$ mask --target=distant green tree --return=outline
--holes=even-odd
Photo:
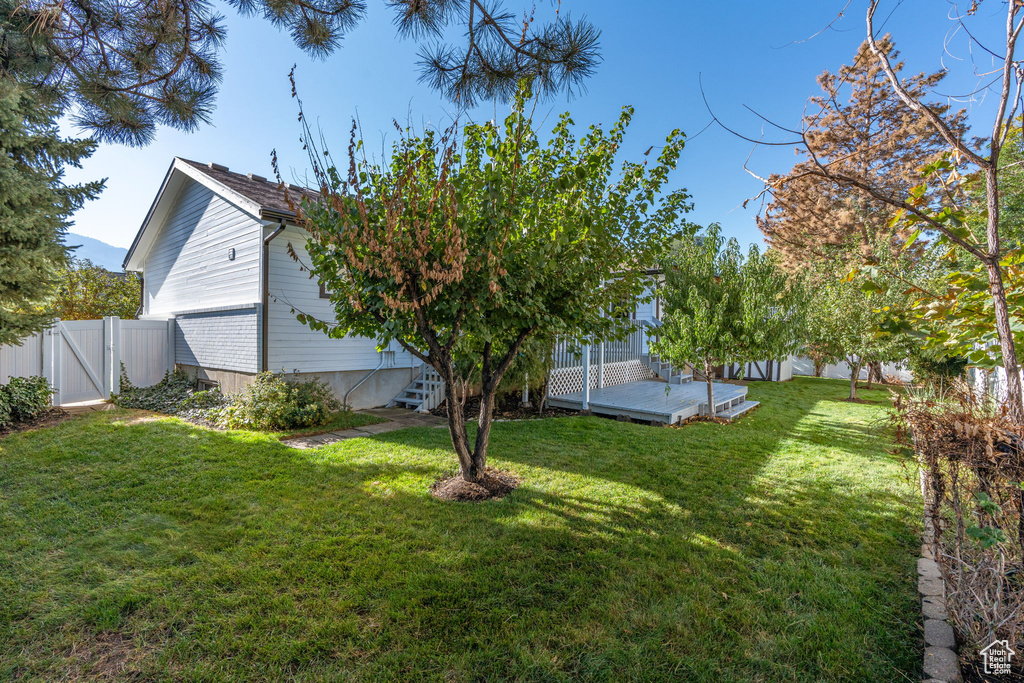
[[[134,319],[140,306],[140,281],[137,273],[113,273],[85,259],[74,259],[58,272],[56,292],[53,303],[54,315],[63,320],[88,320],[111,316],[116,316],[125,319]]]
[[[880,329],[892,305],[890,292],[878,288],[874,282],[849,277],[839,280],[822,280],[816,283],[809,305],[806,331],[807,345],[814,350],[816,362],[831,363],[845,361],[851,370],[849,400],[856,400],[860,370],[875,364],[905,360],[910,352],[910,340],[905,334],[885,333]]]
[[[784,357],[797,351],[803,342],[806,290],[798,278],[789,276],[779,267],[774,254],[762,252],[753,244],[745,256],[735,239],[725,240],[717,223],[703,232],[676,240],[663,260],[664,282],[661,293],[665,314],[659,336],[652,346],[655,353],[676,365],[687,364],[703,370],[706,380],[709,409],[714,407],[713,367],[722,364],[755,362]]]
[[[0,76],[0,225],[0,344],[9,344],[46,327],[53,316],[48,306],[59,270],[65,263],[65,249],[62,242],[70,215],[88,199],[95,197],[102,188],[102,181],[81,185],[67,185],[62,182],[64,168],[69,165],[76,166],[94,150],[94,142],[60,138],[54,121],[57,110],[55,106],[42,101],[26,87],[8,77]]]

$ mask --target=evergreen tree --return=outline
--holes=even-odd
[[[209,120],[222,72],[218,57],[227,36],[222,17],[207,0],[80,0],[54,3],[47,0],[0,0],[0,73],[14,74],[19,80],[56,93],[75,122],[101,142],[112,141],[135,145],[149,144],[159,124],[188,131]],[[556,9],[552,21],[534,21],[534,12],[515,13],[494,0],[388,0],[400,37],[419,41],[421,78],[459,105],[471,105],[480,98],[510,97],[519,79],[531,79],[535,92],[550,93],[579,89],[597,65],[599,32],[586,20],[573,20]],[[361,0],[228,0],[228,4],[244,15],[258,15],[290,33],[296,44],[314,57],[323,58],[337,48],[345,35],[363,20],[367,4]],[[453,39],[462,28],[464,40]]]
[[[867,41],[860,46],[853,65],[843,66],[836,75],[826,71],[817,79],[824,94],[811,99],[803,124],[807,142],[804,157],[787,175],[769,177],[773,200],[758,222],[772,249],[780,254],[787,269],[798,270],[826,259],[837,261],[840,270],[871,257],[873,248],[901,249],[911,231],[889,227],[895,210],[889,204],[861,189],[837,182],[812,172],[817,163],[825,166],[833,173],[869,180],[893,196],[907,196],[921,181],[920,169],[943,152],[945,141],[922,114],[907,110],[893,91],[879,61],[873,57]],[[904,79],[908,91],[921,98],[943,78],[942,72],[929,75],[920,74]],[[879,40],[879,45],[893,61],[899,56],[888,37]],[[953,125],[962,126],[961,114],[950,118]],[[904,64],[896,63],[893,68],[899,72]],[[943,115],[946,107],[935,107]]]
[[[58,269],[64,265],[66,257],[63,242],[70,216],[83,202],[96,196],[102,188],[102,182],[68,186],[61,182],[66,165],[77,166],[94,151],[95,144],[88,140],[61,139],[54,122],[59,111],[55,105],[42,100],[25,86],[8,77],[0,76],[0,174],[0,344],[16,343],[21,337],[46,328],[52,315],[47,309]]]

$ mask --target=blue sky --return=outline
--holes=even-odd
[[[637,108],[623,154],[634,159],[650,146],[660,144],[671,129],[681,128],[690,138],[672,183],[689,189],[696,205],[690,219],[702,224],[719,221],[726,232],[745,243],[761,239],[754,221],[756,202],[743,210],[742,203],[760,190],[760,184],[742,169],[745,161],[761,175],[786,171],[796,159],[791,148],[757,149],[714,125],[704,130],[711,118],[701,98],[700,81],[716,114],[729,124],[756,138],[764,126],[744,105],[781,124],[797,127],[807,98],[817,92],[816,75],[849,62],[864,36],[865,0],[851,0],[844,17],[830,29],[825,28],[843,8],[846,0],[801,0],[717,3],[643,0],[562,0],[562,11],[585,15],[602,30],[603,60],[585,93],[571,100],[559,96],[537,108],[549,128],[560,111],[569,110],[579,126],[612,122],[626,103]],[[270,175],[270,151],[276,148],[288,181],[300,178],[306,166],[286,73],[294,63],[305,108],[340,152],[345,145],[352,116],[358,115],[371,149],[393,136],[392,119],[411,120],[418,126],[450,124],[455,108],[417,81],[415,43],[396,40],[390,12],[381,1],[371,0],[367,20],[350,33],[339,50],[325,61],[314,61],[293,46],[288,36],[261,19],[239,17],[224,5],[229,34],[223,58],[225,74],[212,123],[190,134],[162,128],[153,144],[139,149],[104,144],[83,167],[68,174],[69,181],[107,177],[108,185],[101,197],[76,214],[72,231],[125,247],[130,244],[174,155],[221,163],[237,171]],[[961,36],[953,35],[948,55],[942,47],[953,25],[946,15],[954,5],[938,0],[891,2],[880,16],[890,15],[884,28],[892,32],[909,69],[934,71],[947,64],[952,73],[943,87],[950,93],[970,92],[977,83]],[[1004,3],[985,2],[975,22],[978,31],[1000,31]],[[507,107],[490,103],[467,114],[478,119],[501,117]],[[973,103],[979,122],[992,103]],[[553,12],[552,4],[539,0],[538,16]],[[765,130],[766,137],[779,139],[774,131]],[[507,6],[518,9],[524,6],[511,0]]]

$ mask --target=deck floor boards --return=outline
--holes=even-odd
[[[608,415],[628,415],[636,419],[657,420],[668,423],[673,423],[699,413],[702,406],[706,406],[706,386],[704,382],[690,382],[682,384],[669,384],[662,380],[653,379],[637,381],[591,389],[589,407],[592,412]],[[714,386],[715,401],[717,405],[747,395],[747,387],[716,382]],[[548,401],[552,406],[573,409],[583,409],[583,391],[548,397]]]

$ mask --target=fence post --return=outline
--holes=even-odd
[[[41,363],[40,370],[41,374],[51,387],[55,387],[55,381],[53,369],[53,326],[40,332],[41,338]],[[51,404],[57,406],[57,398],[55,392],[51,398]]]
[[[605,342],[601,342],[598,347],[598,371],[597,386],[600,388],[604,386],[604,374],[605,352]]]
[[[49,370],[51,378],[51,385],[54,390],[53,405],[57,406],[61,405],[61,392],[62,388],[61,371],[61,358],[63,350],[61,319],[56,318],[52,327],[48,332],[50,342],[49,365]]]
[[[108,352],[105,359],[109,366],[105,375],[107,385],[105,393],[109,396],[118,395],[120,391],[121,337],[121,320],[118,316],[104,317],[104,336]]]

